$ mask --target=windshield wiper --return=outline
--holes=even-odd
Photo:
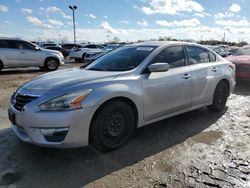
[[[87,70],[101,71],[106,71],[106,69],[96,68],[91,68]]]

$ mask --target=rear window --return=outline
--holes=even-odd
[[[205,49],[199,47],[193,46],[186,46],[187,56],[188,54],[188,60],[190,65],[204,63],[210,62],[209,55],[208,56],[208,51]]]
[[[18,48],[18,45],[14,42],[16,41],[10,40],[0,40],[0,48],[10,48],[14,49]]]

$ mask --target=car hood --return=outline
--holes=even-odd
[[[56,50],[52,50],[43,48],[41,49],[43,52],[54,53],[60,53]]]
[[[71,69],[67,69],[44,74],[35,78],[21,86],[18,90],[18,92],[26,94],[40,95],[49,92],[61,90],[66,89],[73,86],[80,85],[89,84],[91,83],[114,79],[115,77],[119,75],[119,73],[117,72],[104,72],[98,71],[85,70],[81,68],[73,68]]]
[[[227,60],[234,63],[250,63],[250,55],[240,55],[238,56],[233,55],[226,57]]]

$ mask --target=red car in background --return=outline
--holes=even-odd
[[[237,49],[233,55],[226,57],[227,60],[235,64],[236,68],[236,76],[237,78],[250,79],[250,47],[245,47]]]

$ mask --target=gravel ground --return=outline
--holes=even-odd
[[[90,147],[66,150],[46,149],[23,143],[16,137],[10,128],[10,124],[7,117],[7,111],[8,99],[12,93],[19,85],[37,75],[44,73],[37,69],[6,70],[0,74],[1,82],[0,93],[0,187],[106,187],[219,187],[250,187],[250,82],[244,81],[239,81],[236,90],[230,97],[225,110],[220,113],[212,113],[204,108],[187,113],[138,129],[126,145],[118,150],[107,153],[102,153]],[[80,65],[72,63],[60,68],[65,68]]]

